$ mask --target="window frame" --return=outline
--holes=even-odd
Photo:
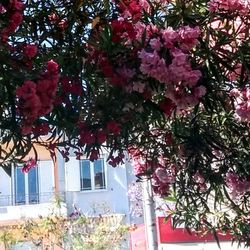
[[[22,166],[19,164],[12,164],[12,173],[11,177],[12,181],[12,201],[13,205],[17,206],[24,205],[40,204],[40,188],[39,169],[39,163],[37,163],[36,170],[35,178],[36,180],[36,188],[37,192],[35,194],[31,193],[30,192],[30,187],[29,189],[30,181],[29,172],[27,173],[21,173],[23,174],[24,186],[24,200],[23,202],[19,202],[17,201],[18,193],[17,169],[19,169],[21,171]],[[36,195],[37,200],[34,202],[33,202],[30,200],[33,195]]]
[[[80,176],[80,192],[85,192],[83,193],[92,192],[101,192],[106,191],[108,190],[107,175],[107,164],[105,156],[101,155],[97,160],[102,160],[104,177],[104,181],[105,183],[104,188],[96,188],[95,181],[94,163],[95,161],[93,162],[86,158],[83,158],[83,157],[79,160]],[[90,166],[90,180],[91,188],[89,189],[84,189],[82,186],[82,161],[84,161],[84,160],[89,162]]]

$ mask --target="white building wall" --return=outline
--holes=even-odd
[[[80,168],[79,161],[75,159],[75,156],[70,157],[70,161],[66,163],[60,154],[57,155],[58,173],[58,187],[60,192],[66,191],[66,201],[69,215],[73,210],[73,204],[80,208],[83,213],[87,215],[97,215],[105,213],[114,213],[125,214],[127,223],[131,223],[130,212],[130,206],[127,194],[129,182],[130,183],[136,180],[132,172],[132,168],[128,161],[123,165],[115,168],[111,166],[107,165],[106,172],[106,183],[107,187],[105,190],[85,191],[80,191]],[[45,194],[49,194],[52,198],[55,187],[53,160],[44,160],[39,162],[39,183],[40,203],[44,203],[49,201]],[[30,213],[39,214],[39,209],[44,210],[41,205],[42,204],[30,205],[30,207],[20,206],[11,208],[13,206],[5,207],[11,203],[0,205],[1,210],[0,213],[3,216],[13,217],[18,218],[25,216]],[[11,196],[11,179],[1,167],[0,169],[0,203],[1,201],[1,195],[6,197]],[[22,207],[24,207],[28,212],[24,214]],[[32,208],[36,210],[33,213]]]
[[[127,195],[127,188],[128,184],[127,173],[127,164],[116,168],[108,165],[106,170],[107,189],[103,190],[85,191],[80,191],[80,170],[79,161],[74,158],[76,157],[70,157],[70,161],[66,163],[65,173],[66,179],[66,200],[68,207],[69,215],[73,210],[73,203],[77,207],[81,209],[82,213],[92,216],[105,213],[117,213],[126,215],[126,223],[130,222],[129,209],[129,201]]]
[[[54,165],[52,160],[42,160],[44,161],[40,161],[38,165],[38,178],[40,198],[40,203],[47,202],[48,202],[50,198],[52,193],[53,193],[55,188],[54,177]]]
[[[67,213],[66,204],[63,203],[61,208],[59,209],[55,207],[52,203],[45,203],[41,204],[24,205],[16,206],[12,206],[0,207],[0,222],[3,221],[9,221],[22,219],[31,218],[37,218],[40,216],[44,216],[42,217],[48,216],[54,214],[66,215]]]
[[[5,206],[10,204],[11,202],[11,178],[0,166],[0,206]]]
[[[58,153],[57,156],[57,160],[58,176],[58,191],[61,192],[65,192],[66,188],[65,171],[65,163],[64,159],[60,153]]]

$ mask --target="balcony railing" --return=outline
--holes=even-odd
[[[35,193],[23,195],[0,195],[0,207],[9,206],[27,205],[36,204],[47,203],[51,203],[55,202],[59,200],[64,202],[65,200],[65,193],[63,192],[56,192],[58,193],[52,192],[45,192],[43,193]]]

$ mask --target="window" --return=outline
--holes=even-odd
[[[15,192],[15,204],[19,205],[26,204],[39,203],[38,181],[38,170],[39,169],[35,168],[30,169],[28,173],[22,173],[21,169],[23,168],[19,166],[15,167],[15,176],[14,180]]]
[[[101,158],[93,162],[90,161],[85,159],[80,161],[80,174],[81,178],[80,181],[81,185],[81,189],[82,191],[89,190],[97,190],[106,189],[105,170],[104,160],[105,159]]]

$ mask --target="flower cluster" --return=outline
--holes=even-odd
[[[148,0],[126,0],[121,2],[116,0],[117,5],[121,15],[124,18],[133,19],[131,20],[136,21],[140,20],[143,14],[143,12],[149,13],[150,14],[152,10],[152,6],[155,8],[159,8],[159,7],[163,8],[168,6],[166,5],[172,1],[170,0],[154,0],[150,1],[150,5]]]
[[[88,124],[80,120],[77,124],[77,128],[79,132],[79,138],[77,142],[78,146],[82,147],[87,146],[92,148],[91,152],[89,157],[91,161],[97,160],[100,154],[99,151],[100,145],[104,144],[109,136],[113,136],[115,137],[119,135],[121,130],[121,125],[114,121],[112,120],[107,122],[105,128],[98,128],[89,126]],[[123,153],[119,153],[116,157],[111,152],[108,158],[108,159],[109,164],[114,167],[118,165],[123,163],[124,155]],[[76,154],[77,156],[83,154],[78,152]]]
[[[93,131],[93,132],[89,130],[89,129],[85,127],[86,128],[82,128],[80,134],[79,145],[85,145],[85,144],[89,145],[97,143],[103,143],[105,142],[107,137],[106,133],[102,130]]]
[[[250,120],[250,88],[247,88],[242,90],[234,88],[234,89],[231,90],[230,95],[234,98],[234,102],[236,118],[240,120],[240,121],[244,121],[249,122]]]
[[[235,173],[234,172],[230,172],[226,174],[225,180],[226,184],[228,187],[233,198],[238,197],[236,196],[241,195],[248,191],[250,191],[250,180],[249,180],[242,178]]]
[[[35,44],[26,44],[23,48],[23,52],[24,56],[30,59],[34,58],[36,56],[38,48],[37,47]]]
[[[196,86],[201,76],[201,71],[192,69],[192,68],[188,59],[187,51],[197,44],[197,39],[200,33],[198,28],[192,28],[184,26],[177,31],[170,29],[162,30],[158,38],[153,38],[149,40],[150,47],[143,49],[139,52],[139,57],[141,60],[140,71],[146,76],[154,78],[165,85],[165,96],[171,100],[176,105],[179,110],[189,106],[193,106],[197,104],[202,96],[206,93],[206,88],[203,86]],[[166,54],[166,50],[168,56],[164,58],[161,54]]]
[[[159,167],[156,168],[153,175],[152,176],[152,187],[154,191],[154,193],[160,195],[161,197],[165,197],[169,195],[170,191],[171,184],[175,183],[176,172],[176,168],[175,165],[169,165],[166,161],[165,165],[160,165],[159,163]]]
[[[8,21],[7,26],[0,30],[0,37],[2,42],[5,43],[7,42],[8,38],[18,27],[22,22],[23,20],[23,14],[22,12],[24,8],[24,5],[22,1],[20,0],[12,0],[5,6],[4,6],[0,4],[0,15],[4,15],[3,14],[7,15]]]
[[[115,20],[111,22],[112,38],[112,42],[118,42],[128,49],[127,55],[122,55],[117,54],[117,60],[111,62],[104,51],[92,51],[91,56],[95,64],[97,63],[100,69],[111,85],[120,87],[125,91],[129,93],[134,92],[139,92],[146,99],[150,99],[156,95],[164,96],[171,104],[171,108],[167,108],[172,111],[176,108],[180,110],[195,106],[206,93],[206,88],[199,83],[202,76],[201,71],[192,67],[189,56],[190,52],[198,43],[198,38],[200,35],[200,31],[198,27],[192,28],[188,26],[181,27],[176,31],[171,28],[163,29],[159,29],[152,25],[145,25],[139,22],[134,25],[126,18],[121,20]],[[153,89],[149,83],[149,79],[154,79],[159,86],[159,93]],[[133,50],[129,49],[133,44],[137,45]],[[136,63],[130,64],[129,61],[133,61]],[[164,92],[162,91],[160,86],[163,86]],[[170,112],[163,111],[169,115]],[[157,104],[162,106],[162,102]],[[146,40],[142,41],[144,36]],[[139,45],[143,42],[143,46]]]
[[[124,160],[125,156],[124,153],[118,153],[118,155],[114,156],[111,152],[108,158],[108,162],[110,166],[111,165],[113,167],[119,166],[120,164],[124,164]]]
[[[203,174],[198,171],[197,171],[193,177],[193,179],[197,187],[200,191],[206,191],[207,189],[207,185],[205,180]]]
[[[135,175],[140,176],[151,176],[152,178],[152,187],[154,191],[154,193],[159,195],[163,197],[168,196],[170,191],[171,186],[176,180],[177,168],[175,164],[170,164],[168,160],[163,159],[163,157],[159,157],[157,160],[153,160],[144,153],[141,151],[137,149],[130,149],[129,152],[132,160],[132,164]]]
[[[41,116],[45,115],[53,110],[54,101],[58,84],[59,77],[58,68],[58,64],[52,60],[47,63],[46,71],[42,73],[36,81],[28,80],[25,81],[24,84],[16,89],[16,95],[18,99],[17,109],[19,113],[23,120],[22,131],[23,135],[28,134],[31,132],[34,121]]]
[[[249,0],[210,0],[208,4],[210,12],[225,12],[227,13],[230,12],[238,12],[245,15],[246,14],[249,12],[250,2]]]

